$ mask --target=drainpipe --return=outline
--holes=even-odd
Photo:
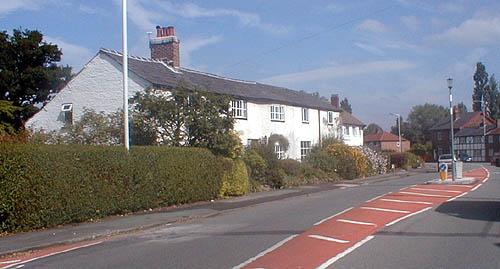
[[[321,111],[318,107],[318,129],[319,141],[318,139],[319,143],[320,147],[321,147],[322,140],[321,131],[321,120],[320,111]]]

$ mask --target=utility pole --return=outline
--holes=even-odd
[[[447,80],[448,87],[449,91],[449,97],[450,117],[450,134],[451,132],[450,139],[451,146],[452,166],[452,181],[455,181],[455,169],[456,171],[455,163],[454,142],[454,124],[453,113],[452,98],[452,94],[453,80],[450,76]]]
[[[389,113],[392,115],[397,117],[398,130],[399,148],[400,153],[404,152],[403,151],[402,146],[401,127],[401,115],[396,113]]]
[[[122,46],[123,52],[122,56],[123,66],[123,101],[124,123],[124,141],[125,147],[128,153],[130,147],[129,144],[129,130],[128,107],[128,58],[127,35],[127,0],[122,0]]]

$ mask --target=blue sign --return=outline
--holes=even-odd
[[[440,163],[439,166],[439,170],[442,171],[447,171],[447,167],[448,168],[446,163]]]

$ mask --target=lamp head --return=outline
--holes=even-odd
[[[447,84],[449,89],[451,89],[453,86],[453,80],[450,76],[447,80]]]

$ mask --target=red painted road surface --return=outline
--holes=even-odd
[[[275,246],[234,268],[263,268],[267,269],[280,268],[326,268],[342,257],[372,238],[374,233],[383,228],[389,226],[405,219],[463,195],[474,190],[490,177],[486,168],[480,168],[464,173],[464,177],[472,177],[477,180],[474,184],[466,185],[451,185],[422,184],[404,188],[396,192],[390,193],[370,200],[358,207],[350,209],[321,221],[307,231],[294,237],[289,237],[287,242],[280,242],[279,246]]]

